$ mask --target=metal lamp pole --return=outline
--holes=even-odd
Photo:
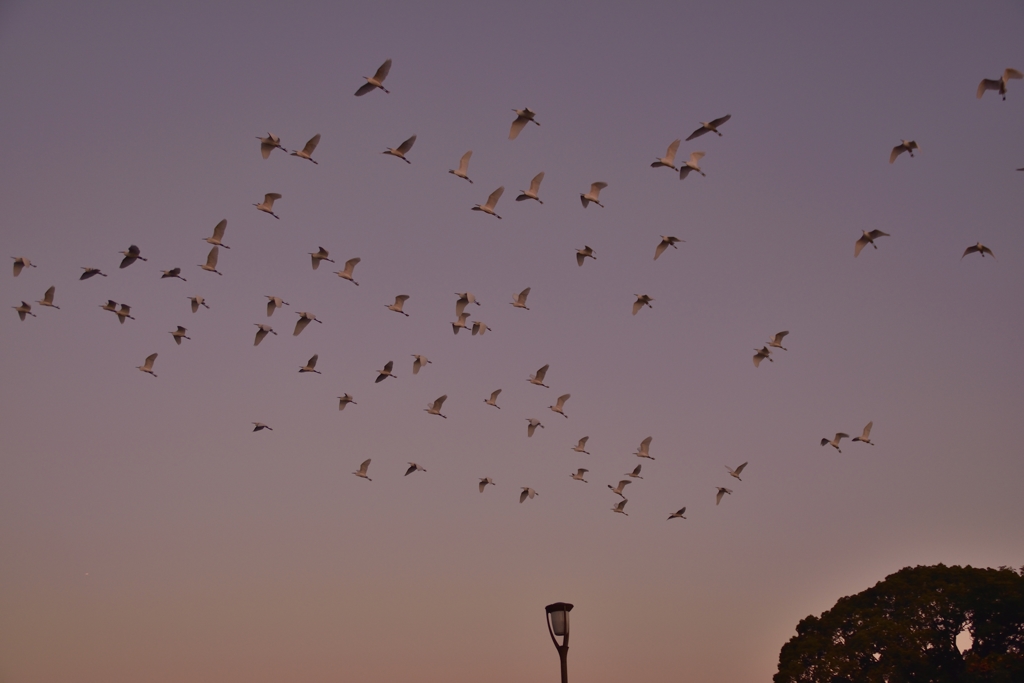
[[[561,683],[567,683],[567,658],[569,635],[569,613],[574,606],[568,603],[558,602],[545,607],[549,632],[553,642],[559,654],[561,667]],[[556,636],[562,637],[561,644],[557,641]]]

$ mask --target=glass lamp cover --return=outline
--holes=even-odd
[[[552,629],[556,636],[565,636],[567,629],[568,613],[563,610],[557,610],[550,613]]]

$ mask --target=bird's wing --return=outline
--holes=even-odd
[[[710,130],[702,125],[702,126],[689,135],[686,139],[687,142],[698,137],[708,132]]]
[[[705,152],[701,151],[696,151],[691,154],[689,159],[690,163],[696,164],[699,160],[705,156]]]
[[[679,174],[679,179],[682,180],[688,176],[692,169],[685,165],[680,167]]]
[[[365,474],[367,471],[371,461],[371,459],[366,459],[368,460],[363,461],[360,466],[359,471]]]
[[[395,303],[396,305],[400,305],[410,298],[410,295],[399,295],[395,297]]]
[[[546,364],[537,371],[535,377],[537,381],[543,381],[546,374],[549,368],[549,364]]]
[[[624,489],[626,485],[633,483],[629,480],[620,480],[618,483],[618,487],[617,487],[620,491]]]
[[[837,433],[835,439],[837,443],[843,438],[849,438],[849,435],[845,433]]]
[[[462,174],[467,174],[469,162],[472,155],[472,150],[468,151],[461,157],[458,170]]]
[[[716,504],[717,506],[720,502],[725,493],[724,490],[720,489],[719,490],[716,496]]]
[[[582,267],[584,263],[586,257],[581,253],[577,251],[576,255],[576,259],[578,264],[578,266]]]
[[[151,368],[155,361],[158,355],[157,353],[153,353],[146,358],[145,362],[145,366]]]
[[[731,115],[728,114],[720,118],[716,119],[709,122],[709,124],[712,128],[716,128],[720,126],[731,119]]]
[[[261,142],[261,154],[264,159],[268,158],[275,145],[265,142]]]
[[[269,333],[265,330],[261,328],[257,331],[255,338],[254,346],[259,344],[263,340],[261,339],[265,338]]]
[[[595,198],[599,196],[600,191],[609,185],[605,182],[596,182],[592,183],[590,192]]]
[[[1024,74],[1017,70],[1012,68],[1008,68],[1004,70],[1003,77],[1004,80],[1016,79],[1020,79],[1024,78]]]
[[[866,237],[863,236],[857,240],[855,244],[855,259],[864,247],[868,244],[870,240]]]
[[[504,191],[504,186],[500,186],[489,195],[487,202],[485,206],[493,210]]]
[[[227,220],[223,218],[215,227],[213,233],[213,237],[218,240],[222,239],[226,230],[227,224]]]
[[[882,236],[891,236],[888,234],[876,229],[869,232],[869,236],[873,239],[876,239]]]
[[[673,164],[677,151],[681,141],[680,139],[676,139],[668,146],[666,154],[666,161],[671,165]]]
[[[402,143],[396,150],[403,154],[407,153],[411,149],[415,142],[417,136],[413,135]]]
[[[625,505],[625,504],[629,501],[624,499],[618,503],[615,506],[617,510],[622,511]]]
[[[266,193],[265,196],[265,202],[272,205],[275,200],[282,198],[282,195],[278,193]]]
[[[410,465],[406,471],[404,476],[407,476],[413,472],[416,471],[417,467],[412,463],[410,463]]]
[[[907,149],[903,144],[901,144],[894,147],[891,152],[889,162],[891,165],[895,161],[897,157]]]
[[[433,402],[433,406],[434,410],[440,410],[443,404],[447,398],[447,395],[443,395],[437,399]]]
[[[979,100],[986,90],[998,90],[1001,85],[1001,80],[983,79],[979,84],[976,95]]]
[[[303,149],[303,153],[308,156],[311,156],[320,141],[321,135],[318,133],[311,138],[305,145]]]
[[[514,140],[519,134],[528,122],[527,118],[522,116],[518,116],[513,122],[510,129],[509,140]]]
[[[478,485],[479,491],[481,493],[483,493],[485,488],[487,484],[485,481],[481,480]]]
[[[570,398],[571,394],[566,394],[558,397],[556,405],[560,408],[563,408],[566,401]]]
[[[531,180],[530,189],[530,193],[537,194],[539,191],[540,185],[544,178],[546,172],[540,172]]]
[[[525,304],[528,296],[531,290],[531,287],[528,287],[521,291],[517,298],[520,303]]]
[[[760,362],[767,356],[764,356],[759,352],[753,356],[753,362],[755,366],[755,367],[759,367]]]
[[[632,310],[632,314],[635,316],[639,311],[639,310],[643,308],[645,304],[639,298],[633,303]]]
[[[784,337],[789,334],[789,331],[781,331],[774,336],[775,341],[780,342],[781,342]]]
[[[55,290],[55,286],[51,286],[45,292],[43,300],[48,303],[52,303],[54,296]]]
[[[347,272],[351,275],[354,268],[361,260],[361,258],[358,257],[347,260],[345,263],[345,272]]]
[[[590,436],[585,436],[580,439],[578,445],[579,448],[584,448],[587,441],[588,441],[589,437]]]
[[[522,503],[525,501],[529,494],[529,491],[524,489],[521,493],[520,495],[519,502]]]
[[[640,474],[642,468],[642,464],[638,464],[634,469],[632,472],[633,476],[636,476]]]
[[[746,461],[735,469],[735,473],[737,474],[741,473],[748,463]]]
[[[641,451],[647,452],[652,441],[653,437],[650,436],[646,438],[641,442]]]
[[[360,87],[355,93],[355,96],[362,96],[372,91],[377,87],[372,84],[367,82]],[[266,158],[266,155],[263,156]]]
[[[376,70],[374,77],[378,82],[382,82],[388,75],[393,61],[389,58]]]
[[[980,251],[979,247],[975,245],[972,245],[966,249],[962,257],[962,258],[969,254],[974,253]]]
[[[311,321],[311,319],[304,317],[300,317],[296,324],[294,329],[293,336],[297,336]]]
[[[492,402],[496,401],[496,400],[498,396],[501,392],[503,390],[499,389],[491,393],[490,398]]]
[[[219,247],[214,246],[209,253],[207,259],[206,265],[210,268],[216,268],[218,262],[219,254]]]
[[[983,254],[986,253],[990,255],[994,258],[995,258],[994,253],[989,247],[982,245],[980,249],[980,250]]]
[[[656,248],[654,259],[655,261],[669,246],[669,242],[662,240]]]
[[[393,361],[389,360],[384,367],[384,371],[389,373],[392,371],[393,367]]]
[[[870,433],[873,425],[873,420],[867,424],[863,430],[861,438],[862,440],[866,440],[870,437]]]

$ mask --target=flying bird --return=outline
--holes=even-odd
[[[623,499],[611,508],[613,512],[620,513],[627,516],[629,514],[624,512],[624,507],[628,501],[627,499]]]
[[[144,364],[140,366],[136,366],[139,370],[147,373],[155,377],[158,377],[153,371],[153,365],[158,355],[157,353],[153,353],[146,358]]]
[[[552,406],[548,406],[552,411],[562,415],[565,418],[569,417],[564,413],[564,405],[566,401],[570,399],[570,394],[565,394],[558,397],[556,404]]]
[[[687,142],[708,132],[713,132],[720,137],[723,135],[718,131],[718,127],[729,121],[732,116],[728,114],[720,118],[707,122],[701,122],[701,127],[696,130],[686,138]]]
[[[526,305],[527,298],[531,290],[531,287],[527,287],[518,294],[513,293],[513,301],[511,303],[514,307],[530,310]]]
[[[14,261],[13,266],[13,276],[16,277],[22,272],[23,268],[30,267],[36,267],[27,257],[12,257]]]
[[[726,465],[729,475],[735,478],[740,481],[742,481],[739,475],[741,473],[748,463],[744,461],[744,463],[740,465],[734,469]]]
[[[785,351],[788,350],[780,344],[784,337],[790,333],[787,331],[782,331],[771,336],[767,346],[777,348],[779,348]]]
[[[207,309],[211,308],[205,303],[204,297],[200,296],[193,296],[187,297],[191,302],[191,308],[193,313],[197,312],[200,306],[201,306]]]
[[[584,478],[584,476],[589,470],[583,468],[579,468],[575,474],[570,475],[573,480],[581,481],[585,483],[589,483]]]
[[[831,441],[826,438],[822,438],[820,445],[822,446],[826,445],[830,445],[836,449],[841,454],[840,441],[844,438],[849,438],[849,435],[844,433],[836,433],[835,437]]]
[[[353,273],[355,267],[362,259],[358,257],[356,257],[346,261],[344,270],[335,272],[339,277],[347,280],[358,286],[358,282],[354,280]]]
[[[527,381],[533,384],[547,388],[549,388],[548,385],[543,384],[546,373],[550,366],[546,364],[542,367],[534,374],[533,373]]]
[[[675,518],[679,518],[686,519],[684,515],[686,510],[685,506],[675,513],[671,513],[667,520],[671,520]]]
[[[648,295],[635,295],[637,300],[633,303],[632,310],[632,315],[635,315],[645,306],[653,309],[651,303],[654,299]]]
[[[674,160],[680,143],[680,139],[676,139],[669,145],[665,156],[656,160],[655,162],[651,163],[651,167],[655,168],[662,167],[668,167],[674,171],[678,170],[676,169]]]
[[[359,470],[352,473],[356,476],[372,481],[372,479],[367,476],[367,472],[371,461],[371,459],[367,459],[361,463]]]
[[[26,315],[30,315],[33,317],[38,317],[33,313],[31,311],[31,305],[26,302],[22,301],[20,305],[13,307],[18,313],[20,320],[24,321],[26,319]]]
[[[424,356],[416,354],[413,354],[412,357],[414,358],[413,367],[412,371],[414,375],[418,374],[420,369],[427,364],[433,363]]]
[[[487,331],[492,330],[486,324],[480,321],[472,321],[472,335],[474,336],[478,334],[483,335]]]
[[[273,206],[275,201],[282,198],[281,193],[266,193],[262,203],[253,204],[257,209],[271,215],[277,219],[280,218],[273,211]]]
[[[190,337],[186,336],[187,329],[181,326],[177,326],[176,330],[170,332],[176,344],[180,346],[182,337],[183,338],[190,341]]]
[[[261,431],[265,429],[273,432],[273,429],[267,425],[261,422],[251,422],[254,426],[253,432]]]
[[[653,460],[655,459],[649,455],[649,451],[650,445],[654,437],[649,436],[644,439],[641,443],[638,449],[634,454],[636,457],[647,458]]]
[[[679,248],[675,245],[680,242],[684,242],[686,241],[672,236],[661,236],[661,240],[657,246],[655,251],[654,260],[657,260],[660,255],[670,246],[675,249]]]
[[[265,337],[269,334],[273,334],[277,337],[277,334],[270,326],[256,323],[258,330],[255,336],[254,346],[258,346]]]
[[[395,297],[395,303],[386,306],[390,311],[397,312],[407,317],[410,315],[403,311],[403,304],[411,297],[408,295],[399,295]]]
[[[388,361],[385,365],[383,369],[378,372],[378,376],[375,381],[375,383],[379,383],[383,381],[388,377],[397,378],[397,376],[392,373],[393,365],[393,361]]]
[[[447,418],[440,411],[444,402],[447,398],[447,395],[442,395],[431,403],[428,403],[428,407],[424,409],[428,414],[441,416],[443,418]]]
[[[522,489],[519,499],[520,504],[524,502],[527,498],[532,499],[537,495],[540,495],[536,491],[531,488],[527,487],[521,487]]]
[[[543,424],[539,423],[541,422],[535,418],[527,418],[528,424],[528,437],[532,437],[534,434],[537,427],[545,428]]]
[[[990,79],[982,79],[977,90],[976,96],[979,100],[987,90],[997,90],[1005,102],[1008,81],[1012,79],[1019,79],[1024,78],[1024,74],[1017,70],[1012,68],[1008,68],[1004,70],[1001,78],[996,80]]]
[[[483,493],[486,486],[489,485],[494,485],[493,480],[489,477],[480,478],[479,485],[478,483],[479,492]]]
[[[137,260],[147,261],[149,260],[141,256],[139,247],[134,244],[130,245],[128,250],[117,252],[125,255],[121,262],[119,268],[123,269],[134,263]]]
[[[498,396],[503,390],[499,389],[492,392],[489,399],[483,399],[486,404],[500,409],[496,402]]]
[[[285,152],[287,152],[287,150],[281,146],[280,139],[275,135],[268,132],[267,136],[265,137],[256,136],[261,142],[260,148],[261,154],[264,159],[268,158],[271,152],[275,149],[280,149]]]
[[[495,212],[495,206],[502,195],[504,191],[504,186],[500,186],[489,195],[487,202],[483,205],[478,204],[473,206],[471,210],[482,211],[499,219],[503,218]]]
[[[326,261],[331,263],[335,263],[335,261],[329,258],[329,252],[322,247],[319,247],[317,252],[310,252],[309,254],[311,257],[312,267],[313,271],[317,270],[321,261]]]
[[[352,395],[346,393],[342,396],[338,397],[339,403],[339,411],[344,410],[349,403],[358,405],[353,399]]]
[[[628,485],[632,483],[630,480],[620,480],[617,486],[607,485],[608,488],[612,490],[612,492],[624,498],[623,489]]]
[[[576,259],[578,266],[582,267],[586,258],[591,258],[596,260],[596,257],[592,248],[586,245],[585,245],[583,249],[576,249]]]
[[[318,354],[314,354],[309,360],[306,365],[301,367],[298,372],[301,373],[305,373],[309,372],[318,374],[322,374],[321,372],[315,369],[318,359]]]
[[[59,310],[59,306],[54,305],[53,301],[55,292],[55,286],[51,286],[45,291],[43,299],[37,301],[36,303],[42,306],[51,307]]]
[[[414,472],[419,471],[425,472],[426,470],[421,466],[414,462],[408,462],[409,467],[406,471],[404,476],[408,476],[410,474]]]
[[[527,108],[519,110],[513,109],[517,116],[511,125],[509,136],[508,140],[513,140],[517,138],[522,129],[526,126],[528,122],[532,122],[539,126],[540,124],[535,119],[535,112]]]
[[[319,133],[308,140],[303,149],[299,151],[292,151],[290,154],[297,157],[308,160],[315,164],[319,164],[316,160],[312,159],[312,155],[320,140],[321,136]]]
[[[981,253],[983,259],[986,253],[990,255],[995,259],[994,254],[990,248],[978,242],[976,245],[971,246],[967,248],[962,256],[962,260],[966,255],[973,253]]]
[[[363,77],[367,82],[360,87],[354,94],[357,96],[362,96],[378,88],[389,94],[389,91],[383,86],[383,82],[388,75],[393,61],[389,57],[377,70],[373,77]]]
[[[542,205],[543,201],[539,199],[538,193],[545,174],[544,172],[540,172],[532,179],[529,190],[521,191],[521,194],[516,197],[516,201],[523,201],[529,199],[537,200]]]
[[[717,491],[716,498],[716,505],[718,505],[725,494],[732,494],[732,490],[722,487],[716,487]]]
[[[461,157],[457,171],[450,168],[449,173],[453,174],[458,177],[468,181],[472,184],[473,182],[468,176],[468,165],[473,152],[469,150]]]
[[[267,307],[267,316],[270,317],[276,309],[290,304],[288,302],[284,302],[280,297],[275,296],[265,295],[268,300]]]
[[[589,455],[589,452],[585,450],[586,444],[590,436],[584,436],[578,442],[577,446],[571,448],[575,452],[581,453]]]
[[[91,267],[82,267],[83,272],[84,271],[80,277],[80,280],[88,279],[96,275],[107,277],[107,275],[101,272],[100,269]]]
[[[770,355],[771,351],[766,347],[768,346],[764,346],[760,349],[755,349],[755,354],[753,357],[753,362],[755,367],[759,367],[761,362],[766,359],[770,362],[774,362]]]
[[[608,184],[604,182],[595,182],[591,184],[590,192],[584,194],[580,193],[581,203],[585,209],[592,202],[603,208],[605,207],[599,202],[599,195],[602,189],[608,186]]]
[[[469,313],[464,312],[458,315],[458,320],[452,323],[453,329],[454,334],[458,334],[461,329],[465,329],[467,327],[466,323],[470,315]]]
[[[118,303],[112,300],[108,300],[106,304],[99,305],[103,310],[111,312],[116,313]]]
[[[899,155],[905,152],[909,152],[910,157],[914,156],[913,150],[920,149],[919,145],[914,141],[907,141],[901,139],[901,143],[893,148],[890,155],[889,163],[892,165]]]
[[[183,281],[188,281],[180,275],[181,269],[180,267],[176,267],[169,270],[162,271],[161,279],[170,278],[177,278]]]
[[[679,179],[682,180],[686,178],[691,171],[695,171],[706,177],[706,175],[699,167],[698,162],[705,156],[705,152],[701,151],[692,152],[689,158],[679,169]]]
[[[475,296],[470,292],[466,292],[462,293],[455,293],[459,297],[456,303],[456,315],[461,316],[465,308],[469,304],[473,304],[480,305]]]
[[[861,442],[874,446],[870,439],[870,434],[873,424],[873,420],[865,426],[861,435],[852,439],[853,442]]]
[[[126,319],[130,319],[135,320],[135,318],[130,315],[130,306],[122,303],[119,310],[114,311],[118,318],[119,323],[123,324]]]
[[[216,273],[221,276],[223,274],[216,269],[219,256],[219,247],[213,246],[208,254],[207,259],[205,264],[198,264],[203,270]]]
[[[867,244],[871,244],[873,248],[877,249],[877,245],[873,242],[880,237],[890,235],[881,231],[876,229],[871,231],[862,231],[863,235],[855,242],[855,258],[860,254],[862,250]]]
[[[398,157],[408,164],[412,164],[404,155],[409,152],[414,144],[417,136],[413,135],[400,144],[397,148],[388,148],[381,154],[389,154]]]
[[[319,321],[313,313],[307,312],[296,312],[299,317],[293,331],[293,336],[298,336],[309,324],[309,323],[314,321],[322,325],[322,321]]]

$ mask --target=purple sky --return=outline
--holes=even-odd
[[[634,10],[623,4],[334,4],[178,3],[166,5],[4,2],[0,7],[1,257],[28,256],[38,267],[0,277],[4,306],[36,301],[54,284],[59,311],[33,305],[34,319],[0,314],[0,427],[0,682],[522,681],[558,679],[558,661],[543,624],[545,603],[573,601],[570,677],[590,681],[768,681],[798,621],[910,564],[1022,565],[1024,207],[1024,80],[976,100],[977,81],[1024,65],[1024,11],[1020,3],[658,5]],[[672,140],[728,113],[722,132],[680,145],[679,160],[700,149],[705,177],[649,168]],[[451,333],[456,293],[469,290],[483,303],[466,310],[493,329],[483,337]],[[272,131],[292,150],[319,132],[318,166],[276,151],[264,161],[255,137]],[[229,220],[217,275],[200,270],[215,223]],[[642,461],[644,479],[627,487],[627,518],[610,511],[619,498],[606,489]],[[872,419],[874,447],[843,441],[842,455],[818,442],[840,430],[855,436]],[[773,363],[751,364],[752,351],[781,329],[791,331]],[[390,56],[389,95],[352,93]],[[507,141],[514,108],[525,107],[542,123]],[[468,210],[501,185],[500,220]],[[578,197],[594,180],[607,182],[600,207],[581,208]],[[853,245],[864,229],[891,233],[854,260]],[[379,153],[416,133],[409,165]],[[281,192],[277,221],[251,207],[267,192]],[[513,200],[543,170],[542,204]],[[97,307],[108,299],[132,305],[125,325]],[[330,274],[357,255],[359,288]],[[119,270],[120,252],[133,243],[150,259]],[[447,173],[472,148],[471,185]],[[293,337],[296,311],[313,311],[322,322]],[[922,148],[888,165],[889,151],[905,137]],[[337,262],[311,271],[308,253],[323,245]],[[652,261],[661,234],[687,241]],[[409,294],[406,318],[385,310],[396,294]],[[981,240],[999,259],[959,256]],[[529,312],[511,307],[512,294],[530,286]],[[654,296],[653,308],[629,314],[636,293]],[[280,332],[253,347],[254,322]],[[446,421],[422,412],[444,393]],[[82,266],[98,266],[110,277],[78,281]],[[394,359],[396,380],[372,381],[386,361]],[[574,251],[587,244],[598,257],[577,268]],[[267,319],[265,294],[291,302]],[[546,363],[548,390],[524,381]],[[155,379],[133,369],[156,351]],[[316,352],[322,376],[296,372]],[[566,420],[545,408],[567,392]],[[652,462],[630,455],[650,435]],[[186,297],[199,294],[211,305],[193,315]],[[350,475],[368,457],[372,483]],[[339,413],[336,397],[348,391],[358,403]],[[411,353],[433,361],[413,377]],[[740,483],[724,470],[749,460]],[[587,485],[568,478],[579,466],[589,469]],[[499,387],[501,411],[481,403]],[[158,277],[177,265],[188,282]],[[585,434],[590,456],[569,450]],[[715,486],[735,491],[715,507]],[[519,505],[520,486],[541,494]],[[180,348],[167,332],[189,328]],[[402,477],[409,460],[428,470]],[[528,417],[546,425],[527,438]],[[684,505],[689,519],[665,521]]]

